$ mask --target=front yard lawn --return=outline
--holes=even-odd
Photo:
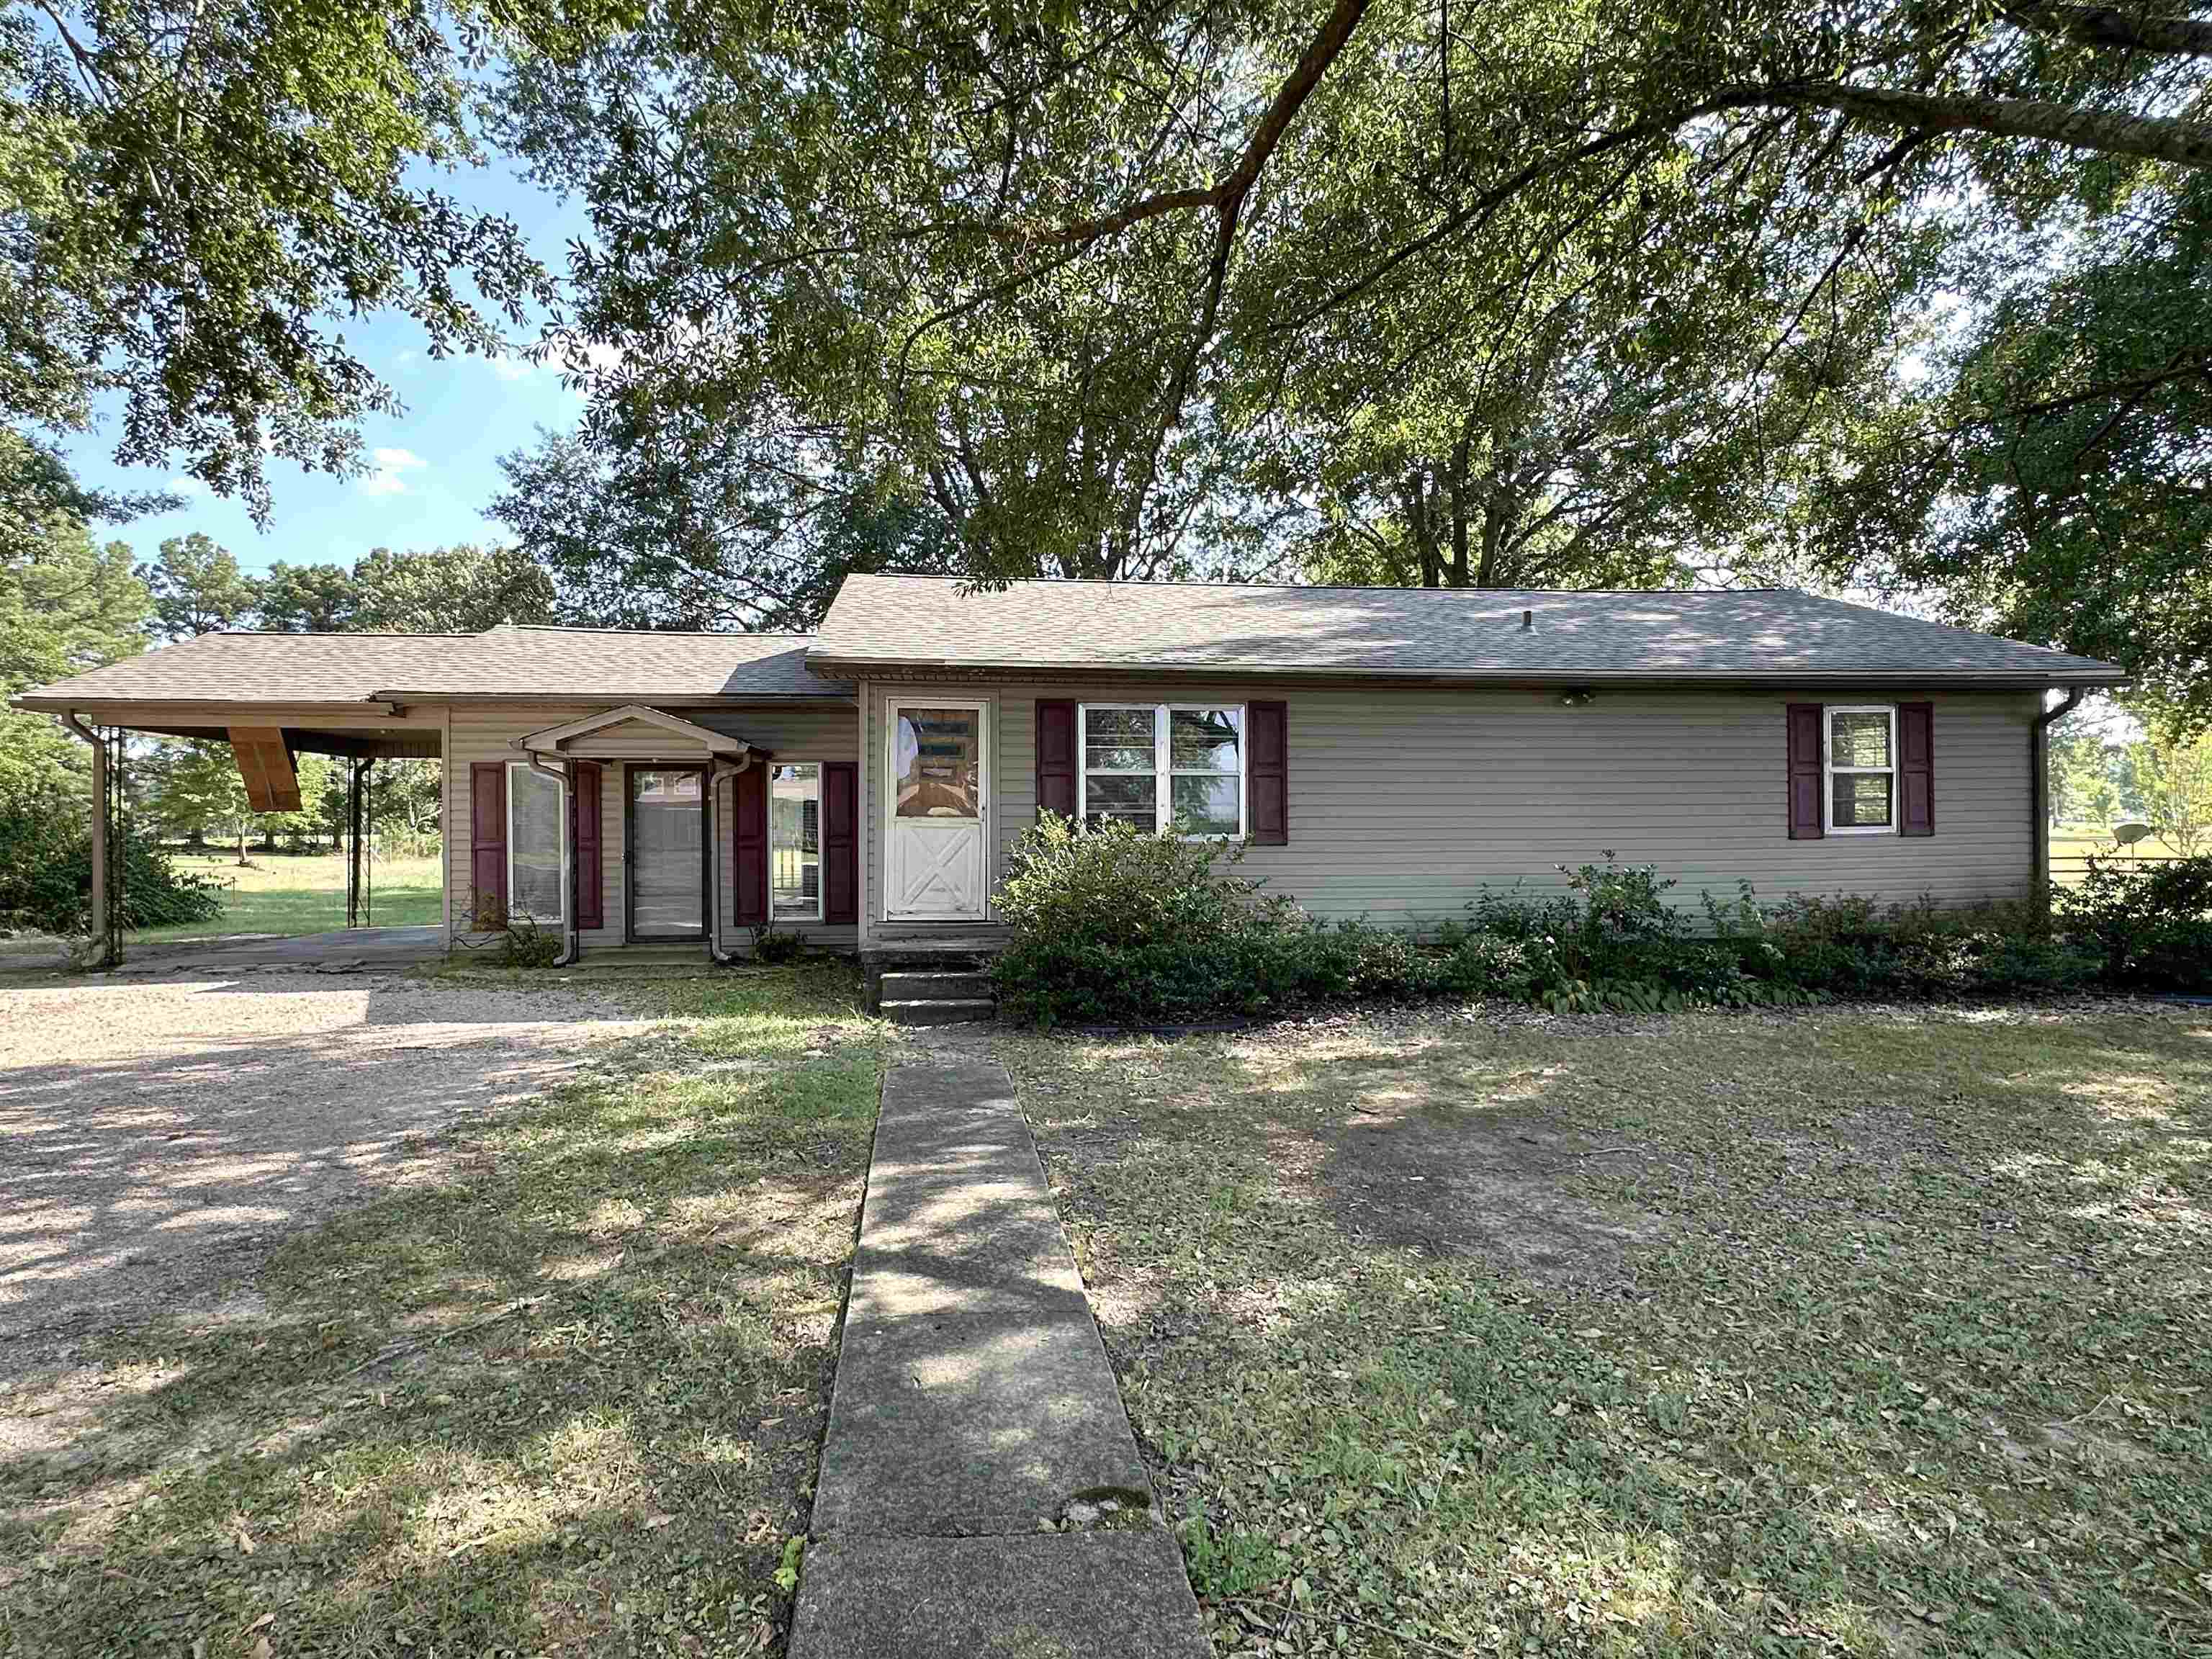
[[[2172,1008],[2106,1005],[2070,1010],[1850,1010],[1623,1020],[1388,1015],[1171,1045],[1003,1036],[1144,1444],[1222,1654],[1943,1654],[2116,1656],[2212,1652],[2212,1019]]]
[[[780,1645],[789,1542],[804,1531],[881,1072],[882,1030],[856,1012],[860,982],[848,964],[813,963],[776,975],[641,985],[618,992],[665,1023],[597,1049],[575,1081],[466,1127],[455,1179],[397,1192],[293,1239],[217,1309],[99,1340],[4,1402],[13,1435],[0,1438],[0,1653],[33,1655],[459,1655],[755,1653]]]

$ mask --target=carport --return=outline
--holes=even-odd
[[[93,968],[113,968],[123,957],[121,823],[125,810],[125,737],[134,732],[228,744],[255,812],[297,811],[302,806],[294,757],[301,754],[323,754],[346,763],[351,850],[346,890],[346,928],[357,931],[363,900],[362,834],[376,762],[388,758],[441,758],[444,751],[444,711],[413,713],[401,702],[370,699],[377,685],[398,683],[432,651],[447,651],[459,636],[212,635],[20,695],[15,707],[52,714],[90,746],[93,763],[90,921]]]

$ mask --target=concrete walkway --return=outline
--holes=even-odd
[[[1176,1545],[1158,1516],[1114,1379],[1009,1079],[997,1064],[945,1053],[895,1066],[886,1079],[792,1642],[792,1659],[953,1659],[983,1654],[1055,1658],[1200,1659],[1209,1651]]]

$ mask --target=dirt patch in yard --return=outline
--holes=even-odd
[[[190,1308],[252,1269],[286,1234],[379,1192],[445,1178],[451,1171],[454,1127],[478,1121],[586,1065],[595,1045],[645,1028],[615,1001],[558,988],[457,985],[405,977],[259,974],[241,980],[76,981],[0,989],[0,1381],[98,1331]]]
[[[1606,1158],[1616,1174],[1632,1168],[1656,1177],[1668,1168],[1651,1149],[1636,1142],[1602,1139],[1534,1109],[1474,1105],[1415,1109],[1366,1107],[1318,1131],[1329,1152],[1320,1178],[1344,1229],[1355,1237],[1438,1257],[1463,1254],[1487,1258],[1505,1271],[1547,1282],[1611,1283],[1623,1277],[1633,1252],[1664,1237],[1663,1218],[1627,1206],[1604,1204],[1567,1189],[1562,1179],[1591,1159]]]

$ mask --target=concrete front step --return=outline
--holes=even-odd
[[[879,1006],[883,1017],[895,1024],[908,1025],[930,1025],[988,1021],[996,1018],[996,1003],[991,999],[956,999],[897,1001],[886,998]]]
[[[988,999],[994,996],[994,984],[988,972],[973,971],[887,972],[881,976],[881,996],[884,1002]]]

